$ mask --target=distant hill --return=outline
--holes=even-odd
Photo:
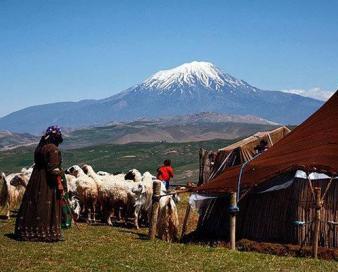
[[[66,149],[83,147],[101,144],[123,144],[135,142],[187,142],[204,141],[216,139],[232,139],[246,136],[260,130],[270,129],[278,124],[255,116],[226,115],[228,114],[205,112],[196,114],[167,117],[152,119],[142,119],[131,122],[110,124],[106,126],[74,130],[75,131],[64,131],[64,142],[62,146]],[[6,132],[0,132],[0,150],[5,150],[37,143],[40,137],[27,134],[22,134]]]
[[[0,119],[0,130],[8,130],[16,132],[26,132],[38,135],[48,126],[52,124],[57,124],[65,128],[76,129],[94,126],[101,126],[111,122],[128,122],[142,118],[156,118],[163,116],[183,115],[204,112],[213,112],[230,114],[258,116],[278,123],[289,124],[298,124],[304,120],[321,106],[324,102],[298,95],[274,91],[268,91],[262,90],[223,72],[210,62],[195,62],[187,63],[172,69],[160,71],[144,81],[124,91],[105,99],[55,103],[30,107],[10,114]]]
[[[181,115],[163,117],[159,118],[152,119],[148,118],[141,118],[135,121],[141,122],[140,121],[144,122],[155,123],[162,126],[177,125],[197,124],[213,122],[211,123],[238,123],[253,124],[274,125],[278,125],[278,123],[267,120],[256,116],[250,115],[237,115],[220,113],[210,112],[201,112],[201,113]]]
[[[113,124],[108,126],[91,128],[78,130],[71,132],[65,137],[64,148],[75,148],[88,146],[94,144],[104,144],[108,143],[121,144],[136,142],[186,142],[205,141],[215,139],[233,139],[249,135],[259,131],[272,129],[276,124],[266,120],[252,116],[242,116],[208,113],[201,113],[199,114],[187,115],[155,119],[144,119],[128,123]]]
[[[6,150],[16,148],[19,146],[26,146],[34,144],[38,142],[39,138],[35,136],[31,135],[27,133],[22,134],[18,133],[14,133],[7,131],[0,131],[0,151],[2,150]]]

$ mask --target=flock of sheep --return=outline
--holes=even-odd
[[[101,171],[95,172],[92,166],[86,164],[81,167],[77,165],[69,167],[65,172],[68,193],[70,197],[70,204],[76,216],[75,220],[80,218],[86,218],[87,223],[95,223],[98,215],[103,222],[111,226],[113,218],[126,224],[131,221],[138,230],[141,224],[148,225],[150,220],[153,196],[153,182],[157,179],[148,172],[146,172],[142,175],[138,170],[133,169],[126,173],[112,174]],[[0,207],[5,207],[7,219],[10,217],[10,209],[16,207],[20,204],[22,197],[31,175],[33,167],[27,169],[23,168],[21,172],[8,175],[1,173],[0,182],[2,185],[0,193]],[[174,241],[178,239],[178,218],[176,204],[179,200],[178,195],[167,195],[165,187],[161,182],[161,197],[159,203],[159,212],[157,226],[158,238],[168,241]]]

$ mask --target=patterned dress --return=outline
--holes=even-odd
[[[28,241],[39,241],[52,242],[60,240],[61,236],[61,220],[60,197],[57,188],[57,178],[61,173],[61,154],[57,146],[53,144],[45,144],[36,148],[34,155],[35,166],[25,192],[21,206],[16,219],[15,234],[18,239]]]

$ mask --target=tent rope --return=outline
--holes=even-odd
[[[272,147],[274,144],[271,137],[270,133],[268,133],[268,137],[271,144]]]
[[[247,194],[248,196],[249,192],[251,192],[252,188],[250,188],[244,192],[240,197],[237,202],[238,204]]]
[[[226,157],[223,161],[221,165],[220,165],[218,169],[209,176],[208,181],[209,181],[213,178],[220,172],[222,171],[225,164],[230,156],[231,154],[232,156],[233,151],[231,151]]]
[[[216,202],[216,199],[211,199],[211,200],[208,205],[203,215],[202,222],[205,222],[205,219],[210,216],[211,212],[210,212],[213,208]]]
[[[321,199],[321,202],[323,202],[330,187],[333,181],[334,177],[332,176],[329,182],[326,187],[325,191]]]
[[[309,185],[311,192],[313,200],[314,202],[315,200],[315,196],[313,187],[312,182],[309,176],[309,174],[307,174],[308,182],[309,180]]]
[[[250,162],[256,158],[263,153],[259,153],[257,154],[251,159],[243,163],[241,166],[240,172],[237,184],[237,199],[240,199],[240,188],[241,180],[243,172],[244,167]],[[239,202],[238,200],[237,202]]]

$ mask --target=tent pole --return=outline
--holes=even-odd
[[[183,225],[182,227],[181,240],[181,242],[184,237],[186,233],[188,220],[190,215],[191,209],[189,202],[188,203],[185,214]]]
[[[327,186],[326,187],[326,188],[322,197],[321,200],[323,202],[325,198],[327,193],[328,193],[328,189],[329,190],[334,178],[333,176],[332,176]]]
[[[318,244],[320,229],[321,208],[322,207],[321,194],[321,188],[319,187],[314,188],[314,189],[316,204],[315,209],[316,207],[315,216],[314,223],[315,223],[313,239],[313,257],[316,258],[318,257]]]
[[[231,250],[235,250],[236,248],[236,214],[237,213],[234,212],[230,213],[230,246]],[[230,207],[237,207],[237,205],[236,192],[232,192],[230,196]]]
[[[159,207],[159,203],[161,191],[161,181],[154,181],[153,184],[153,201],[151,215],[151,219],[149,229],[148,237],[151,241],[152,240],[154,239],[156,235]]]

